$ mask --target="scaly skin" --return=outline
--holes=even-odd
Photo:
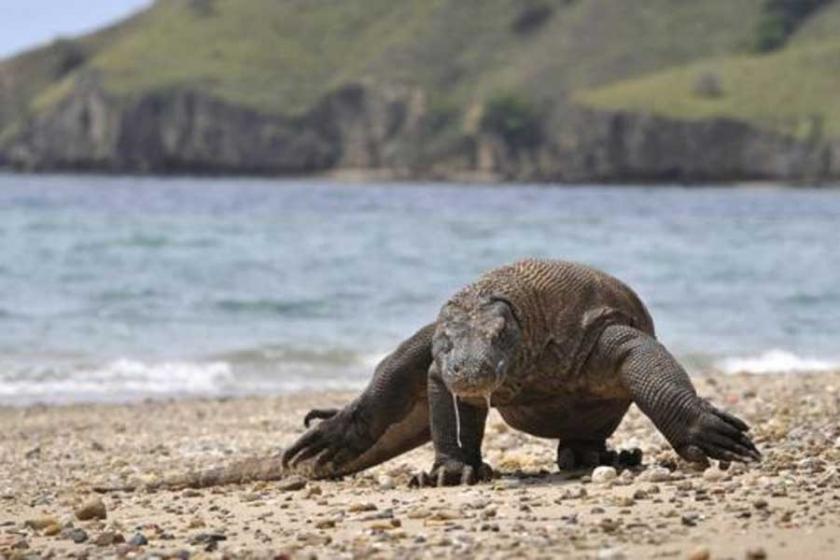
[[[271,481],[283,479],[289,474],[283,464],[281,455],[264,458],[255,458],[239,461],[227,466],[200,471],[192,472],[182,475],[145,484],[129,484],[117,486],[95,485],[92,490],[102,493],[122,491],[131,492],[141,488],[148,490],[178,490],[188,488],[203,488],[233,484],[240,484],[257,481]]]
[[[760,454],[747,435],[747,425],[698,397],[685,371],[656,339],[652,318],[632,289],[607,274],[582,265],[560,261],[526,260],[490,271],[452,297],[442,309],[436,322],[422,328],[381,362],[364,392],[341,410],[314,410],[305,416],[305,424],[321,419],[278,458],[256,460],[176,479],[164,487],[203,486],[249,480],[271,480],[291,471],[317,478],[346,475],[374,466],[432,440],[436,458],[429,473],[421,473],[414,482],[421,485],[471,484],[492,477],[492,470],[482,462],[481,448],[488,405],[496,407],[510,426],[537,436],[559,440],[557,462],[561,470],[601,464],[633,465],[642,461],[639,450],[612,452],[605,445],[634,401],[654,423],[681,457],[692,462],[760,460]]]

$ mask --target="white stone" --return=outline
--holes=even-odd
[[[703,479],[710,482],[717,482],[723,480],[727,474],[719,469],[713,467],[706,469],[703,473]]]
[[[598,551],[597,556],[598,560],[625,560],[627,557],[625,553],[619,548],[606,548]]]
[[[608,466],[598,466],[592,473],[592,482],[599,484],[606,484],[616,479],[618,475],[615,468]]]
[[[395,489],[396,485],[394,480],[391,476],[385,475],[381,475],[383,476],[379,476],[377,481],[380,489],[387,490]]]
[[[669,470],[663,467],[651,467],[642,473],[637,479],[637,480],[645,482],[665,482],[671,480],[671,474]]]

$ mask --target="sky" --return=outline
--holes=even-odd
[[[151,0],[0,0],[0,59],[38,45],[49,42],[58,37],[83,34],[124,17],[152,3]]]

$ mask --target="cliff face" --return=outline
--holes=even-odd
[[[840,178],[840,144],[818,139],[800,140],[729,119],[683,121],[635,113],[598,111],[570,106],[552,107],[542,122],[538,142],[524,148],[488,131],[461,132],[435,151],[427,148],[435,141],[430,116],[421,92],[406,90],[383,93],[362,85],[350,85],[324,97],[311,111],[297,117],[279,117],[232,105],[197,92],[172,90],[130,99],[109,96],[94,79],[80,80],[74,91],[50,110],[30,120],[1,150],[8,165],[24,170],[104,170],[108,172],[302,174],[349,170],[376,171],[399,178],[460,178],[479,177],[500,180],[580,182],[712,182],[754,180],[817,181]]]
[[[79,81],[73,92],[50,109],[25,123],[20,133],[7,140],[4,150],[8,164],[23,170],[105,170],[113,172],[172,172],[274,174],[301,174],[340,168],[377,168],[384,164],[391,144],[398,134],[405,135],[412,127],[411,96],[374,95],[361,86],[347,86],[326,97],[311,112],[295,117],[279,117],[232,105],[197,92],[177,90],[164,91],[129,99],[108,95],[93,78]]]
[[[480,149],[485,153],[481,163],[485,168],[508,178],[548,180],[567,182],[715,182],[773,180],[797,182],[834,180],[840,177],[840,143],[820,139],[798,140],[790,136],[759,129],[742,122],[722,118],[693,121],[684,121],[636,113],[598,111],[572,108],[550,122],[546,141],[533,150],[521,153],[494,137],[483,138]]]

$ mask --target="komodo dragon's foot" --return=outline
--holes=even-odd
[[[409,487],[438,487],[464,485],[473,485],[477,483],[491,481],[494,476],[493,469],[485,463],[475,466],[453,459],[437,460],[429,472],[424,471],[412,477],[409,483]]]
[[[638,448],[616,451],[607,448],[605,442],[561,442],[558,447],[557,462],[558,468],[562,471],[596,467],[599,466],[632,467],[640,465],[643,457],[642,451]]]
[[[376,439],[370,435],[366,424],[358,420],[351,407],[343,409],[313,409],[305,416],[304,423],[309,430],[304,434],[290,447],[286,449],[282,457],[283,466],[293,470],[303,467],[316,477],[330,477],[340,473],[343,466],[358,457],[372,446]],[[322,420],[317,425],[311,426],[314,419]]]
[[[680,457],[687,461],[707,466],[711,458],[725,463],[734,462],[760,462],[761,454],[747,433],[751,429],[743,420],[717,408],[705,399],[698,399],[698,405],[691,409],[692,417],[685,424],[683,428],[668,439]]]

